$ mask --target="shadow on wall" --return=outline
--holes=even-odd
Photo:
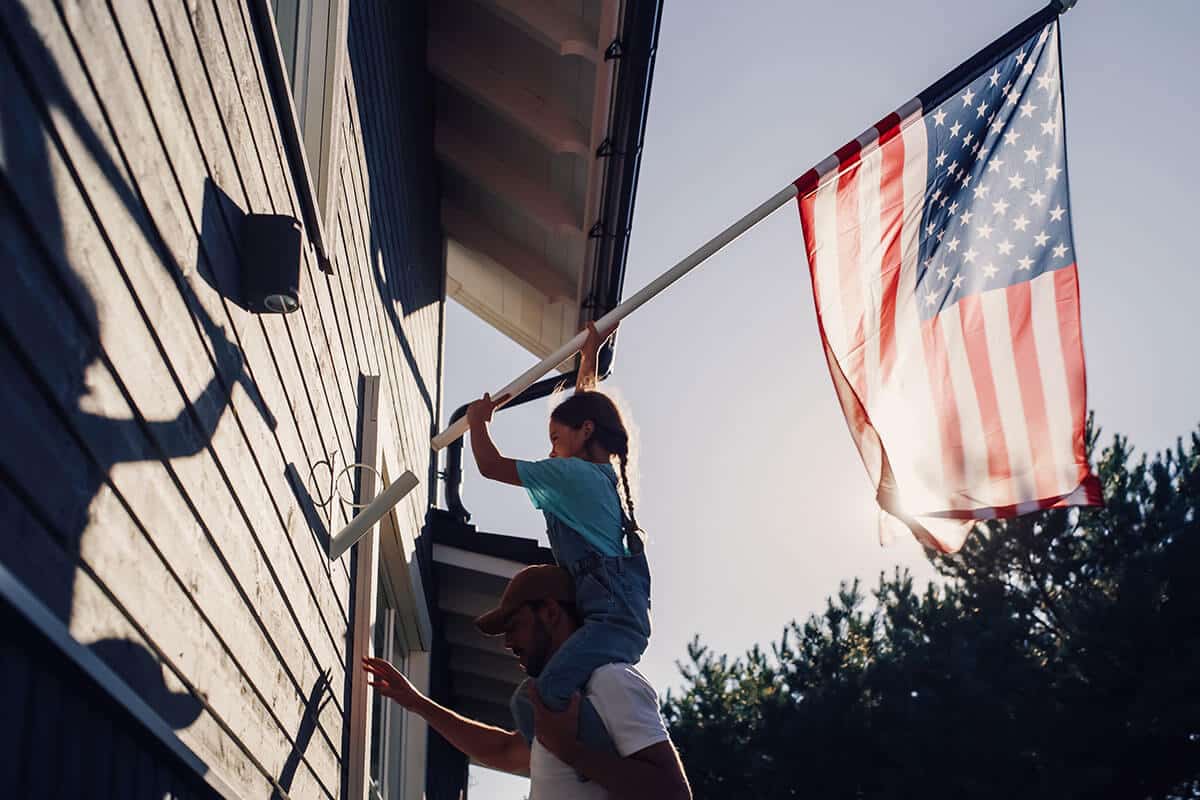
[[[349,171],[363,169],[369,208],[390,210],[375,215],[369,227],[368,255],[380,305],[384,309],[407,366],[432,422],[430,436],[437,434],[436,386],[431,392],[404,328],[404,318],[442,299],[442,261],[436,164],[433,155],[433,100],[429,93],[424,47],[424,4],[381,3],[350,3],[347,48],[356,90],[358,118],[361,126],[362,158],[352,148],[347,154]]]
[[[164,465],[163,486],[145,487],[148,494],[177,491],[167,483],[171,461],[205,450],[229,404],[233,383],[241,383],[266,419],[274,420],[244,368],[241,350],[209,315],[185,278],[187,271],[170,253],[128,177],[130,163],[113,161],[106,131],[94,131],[21,3],[2,3],[0,13],[0,81],[6,88],[0,117],[0,252],[9,282],[0,295],[0,519],[4,532],[3,560],[64,624],[70,625],[81,583],[94,583],[131,621],[154,610],[121,607],[80,556],[85,544],[94,548],[119,547],[102,540],[109,533],[90,519],[101,503],[113,514],[129,513],[138,535],[153,543],[153,536],[110,476],[119,465],[156,460]],[[156,344],[153,299],[136,297],[111,237],[141,236],[180,292],[209,351],[213,369],[204,387],[171,419],[146,419],[139,411],[102,341],[120,342],[122,327],[149,329]],[[201,700],[188,691],[172,691],[163,675],[171,657],[134,640],[108,638],[88,645],[174,729],[191,725],[201,713]],[[100,281],[117,286],[126,280],[138,313],[128,318],[105,318],[102,332],[94,291]],[[106,231],[91,203],[63,204],[63,196],[88,197],[98,182],[132,222],[120,230]],[[103,404],[131,409],[130,415],[114,417],[93,411]],[[77,165],[65,154],[67,136],[76,162],[83,150],[91,163]],[[215,287],[231,286],[226,275],[208,275]],[[147,359],[167,357],[163,350],[142,354]],[[84,237],[98,252],[78,246]],[[177,535],[202,535],[195,528]]]

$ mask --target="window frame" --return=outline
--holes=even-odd
[[[297,11],[297,45],[292,60],[288,59],[276,22],[275,0],[249,0],[259,39],[259,53],[274,105],[275,115],[284,144],[289,168],[302,210],[309,238],[316,251],[321,268],[332,273],[330,243],[325,232],[331,229],[335,209],[334,168],[343,143],[340,136],[342,105],[337,102],[338,90],[342,84],[348,53],[347,37],[349,0],[295,0]],[[304,83],[301,89],[304,104],[297,103],[292,76],[300,51],[303,51]],[[307,113],[312,90],[320,89],[320,114]],[[312,14],[317,9],[326,12],[315,26]],[[319,46],[325,59],[312,59],[314,46]],[[316,164],[311,156],[316,147]]]

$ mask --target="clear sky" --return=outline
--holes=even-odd
[[[913,541],[879,547],[873,494],[837,405],[819,344],[798,212],[789,204],[622,324],[615,375],[604,388],[620,392],[641,432],[638,519],[650,535],[655,633],[640,668],[661,691],[681,685],[675,665],[694,634],[718,651],[740,654],[751,645],[776,640],[787,621],[818,612],[841,581],[858,576],[873,586],[880,572],[901,566],[926,579],[934,573]],[[672,0],[665,5],[626,279],[627,296],[1036,9],[1038,0],[843,2]],[[1072,214],[1080,276],[1090,406],[1108,434],[1120,431],[1143,449],[1162,449],[1200,423],[1200,269],[1191,240],[1198,224],[1200,167],[1186,145],[1200,132],[1200,4],[1193,0],[1129,3],[1122,0],[1084,0],[1061,21]],[[533,363],[533,358],[452,302],[447,323],[445,411],[502,386]],[[480,530],[544,538],[542,521],[521,491],[480,479],[469,457],[463,498]],[[547,453],[545,402],[497,414],[492,433],[505,455],[537,459]],[[473,769],[472,797],[520,800],[529,791],[526,780]]]

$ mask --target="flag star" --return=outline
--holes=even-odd
[[[1026,57],[1026,53],[1024,50],[1020,50],[1015,59],[1017,64],[1022,64]]]
[[[942,230],[938,232],[936,237],[939,242],[941,242],[943,238],[945,232],[946,231]]]
[[[936,201],[942,196],[942,191],[939,187],[932,192],[931,197],[932,200]]]
[[[994,213],[998,215],[1005,215],[1009,204],[1008,202],[1001,198],[992,204]]]
[[[994,68],[993,73],[989,76],[990,86],[997,86],[1000,76],[1001,78],[1001,73],[999,73],[998,69]]]
[[[1056,181],[1059,174],[1062,170],[1054,164],[1045,168],[1046,178],[1047,181]]]
[[[985,158],[990,151],[988,147],[984,146],[979,149],[977,156],[980,160],[981,159]]]
[[[1062,217],[1066,209],[1062,208],[1061,205],[1056,205],[1056,207],[1051,210],[1051,221],[1059,221]]]
[[[947,172],[952,175],[956,173],[958,169],[958,164],[957,160],[951,162],[950,166],[947,168]]]
[[[984,273],[985,279],[990,279],[994,277],[998,270],[992,263],[988,263],[982,267],[982,272]]]
[[[924,299],[927,306],[932,306],[936,300],[936,293],[931,290],[925,295]]]
[[[1018,269],[1025,271],[1030,271],[1033,261],[1027,255],[1018,260]]]
[[[1014,247],[1013,243],[1006,239],[997,246],[998,252],[1002,255],[1009,255],[1012,251]]]
[[[973,176],[968,173],[964,172],[961,182],[963,188],[968,187],[971,181]]]
[[[1025,157],[1025,162],[1028,163],[1032,162],[1035,163],[1042,153],[1036,146],[1032,146],[1024,151]]]
[[[1001,94],[1006,97],[1008,96],[1012,88],[1012,84],[1010,80],[1010,82],[1006,82],[1006,84],[1002,87]]]
[[[1030,220],[1022,213],[1020,216],[1013,220],[1013,225],[1014,229],[1019,231],[1024,232],[1029,224]]]
[[[1018,139],[1020,138],[1021,134],[1015,130],[1011,130],[1005,134],[1004,139],[1004,144],[1015,144]]]
[[[961,274],[958,274],[952,281],[953,289],[959,289],[963,282],[963,278]]]
[[[1004,165],[1004,161],[1000,159],[992,160],[988,165],[988,172],[998,172],[1000,167]]]
[[[955,201],[949,206],[948,211],[949,215],[953,216],[956,212],[959,204]]]
[[[952,252],[956,252],[957,249],[960,243],[960,241],[956,236],[948,242],[946,246]]]
[[[981,102],[977,108],[977,117],[982,118],[986,112],[988,105],[985,101],[981,101]]]
[[[967,90],[961,97],[964,103],[964,107],[968,107],[972,105],[973,98],[975,97],[975,93],[968,87]]]
[[[963,140],[963,144],[964,148],[970,145],[974,138],[974,132],[969,131]]]
[[[941,151],[936,158],[936,166],[941,167],[944,163],[948,155],[945,151]]]
[[[960,123],[956,121],[951,127],[950,130],[952,138],[957,137],[959,131],[962,127]]]
[[[1057,122],[1050,117],[1041,124],[1041,128],[1043,135],[1054,135],[1057,131]]]
[[[976,231],[981,237],[985,239],[989,239],[993,229],[990,225],[984,224],[976,227]]]
[[[974,196],[976,200],[980,199],[986,195],[989,189],[986,185],[980,184],[973,190]]]
[[[980,143],[981,142],[977,141],[971,145],[971,149],[973,154],[978,154],[980,147]]]
[[[990,124],[990,130],[994,133],[1000,133],[1003,129],[1005,121],[997,116]]]
[[[937,271],[938,278],[941,280],[945,280],[947,276],[948,272],[948,267],[944,264],[942,264]]]
[[[1036,190],[1029,194],[1030,203],[1035,206],[1040,206],[1045,200],[1045,195],[1040,190]]]
[[[1018,104],[1020,97],[1019,93],[1015,91],[1009,93],[1006,100],[1006,105],[1016,106]]]
[[[1042,45],[1048,37],[1049,33],[1049,27],[1044,27],[1039,37],[1038,41],[1038,45]]]
[[[933,115],[935,122],[935,127],[940,126],[944,124],[944,120],[946,116],[946,112],[942,109],[938,109]]]
[[[964,262],[969,263],[974,262],[978,254],[977,251],[972,248],[970,248],[963,254]]]
[[[926,227],[926,232],[927,236],[932,236],[936,227],[936,226],[933,222],[929,222]],[[926,266],[929,266],[929,263],[927,262]]]
[[[1025,64],[1022,70],[1023,74],[1027,75],[1031,75],[1035,71],[1036,65],[1035,61],[1033,59],[1029,59]]]
[[[1023,188],[1025,178],[1018,173],[1014,173],[1008,178],[1009,186],[1010,188],[1019,190]]]
[[[1037,78],[1038,88],[1045,90],[1049,93],[1052,92],[1051,85],[1054,79],[1053,75],[1049,73],[1045,73]]]
[[[973,212],[967,211],[961,215],[960,220],[962,225],[966,226],[970,224],[970,221],[973,216]]]
[[[1049,238],[1044,230],[1037,234],[1034,238],[1035,244],[1040,247],[1045,246]]]
[[[1066,246],[1060,243],[1053,249],[1053,253],[1056,258],[1060,258],[1064,256],[1067,250]]]
[[[1038,108],[1032,102],[1028,101],[1020,107],[1020,116],[1023,118],[1031,118],[1033,113]]]

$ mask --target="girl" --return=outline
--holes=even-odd
[[[611,663],[637,663],[646,647],[650,633],[649,605],[650,577],[642,539],[637,526],[628,475],[629,436],[619,411],[609,397],[595,390],[597,351],[614,329],[602,336],[590,322],[574,394],[554,408],[549,422],[550,458],[534,462],[512,460],[501,455],[491,440],[487,427],[496,404],[487,394],[468,408],[472,450],[482,476],[525,488],[535,507],[544,512],[551,548],[558,564],[569,571],[575,583],[575,604],[583,623],[534,678],[544,705],[558,711],[565,709],[572,694],[583,689],[595,668]],[[584,696],[580,708],[579,739],[589,747],[614,751],[611,739],[595,710]],[[533,712],[527,693],[528,678],[512,697],[514,721],[527,741],[533,742]],[[504,621],[479,624],[485,634],[503,634]]]

